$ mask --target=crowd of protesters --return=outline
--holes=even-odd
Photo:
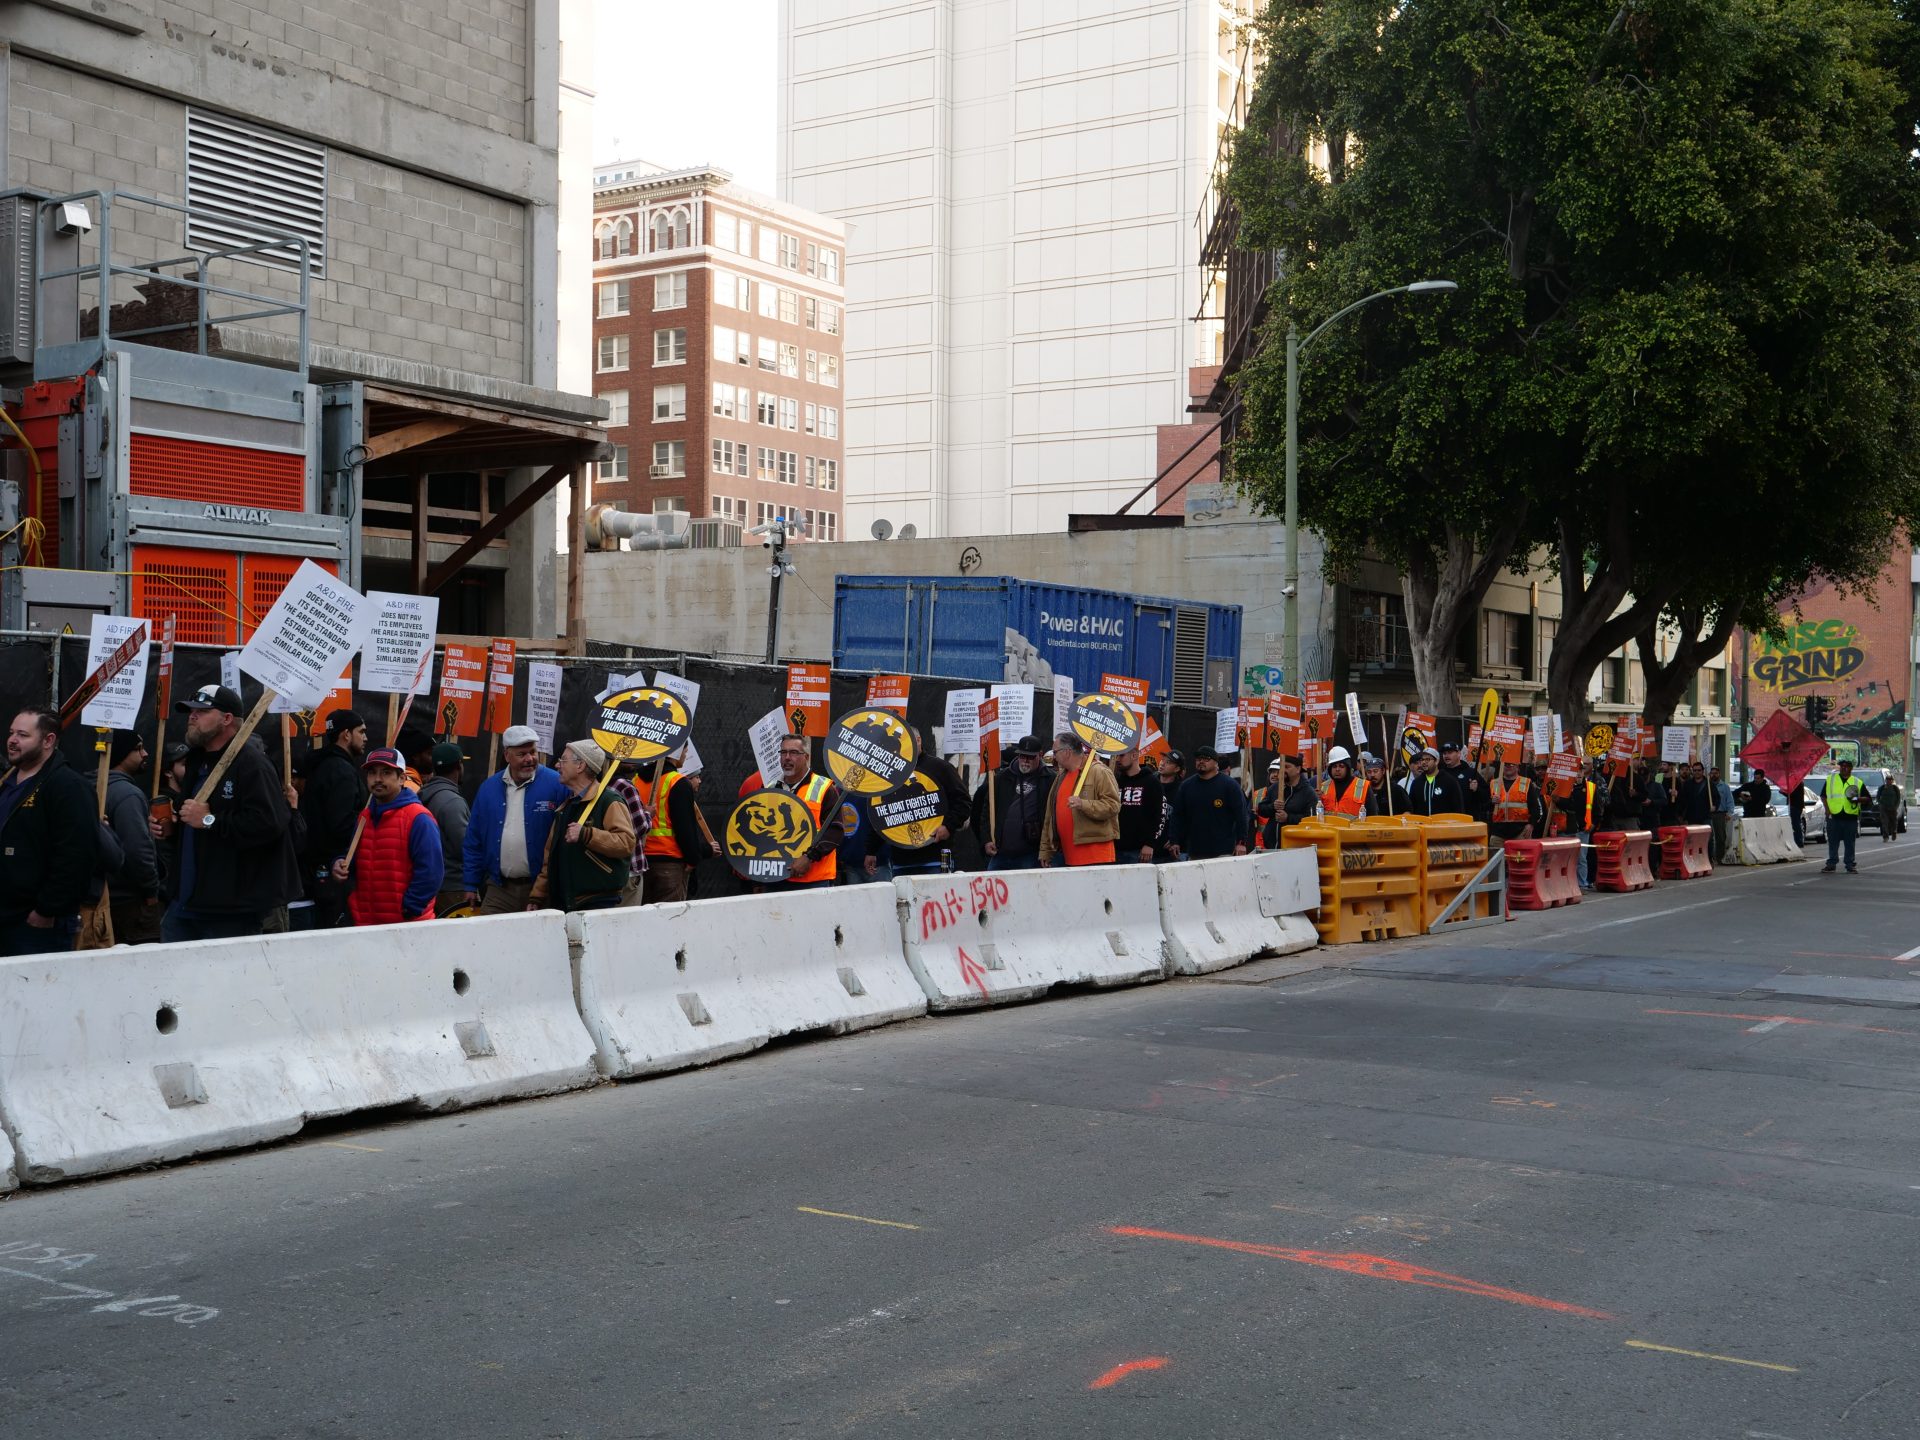
[[[135,732],[112,732],[104,797],[58,750],[58,717],[32,708],[13,717],[0,793],[0,955],[72,948],[90,906],[109,910],[118,942],[198,941],[340,925],[683,901],[700,895],[703,864],[722,853],[698,801],[702,778],[668,761],[606,777],[611,758],[590,739],[573,741],[545,764],[537,732],[521,724],[502,734],[503,764],[468,795],[463,747],[410,728],[371,748],[366,723],[350,708],[330,713],[321,739],[283,778],[259,738],[238,739],[245,707],[231,688],[208,684],[177,705],[186,738],[157,760]],[[1591,889],[1588,843],[1596,830],[1708,825],[1715,859],[1730,841],[1732,816],[1771,814],[1773,784],[1757,769],[1736,789],[1704,765],[1634,761],[1623,775],[1597,760],[1559,795],[1540,766],[1470,763],[1456,743],[1423,752],[1395,777],[1379,757],[1332,746],[1318,775],[1290,756],[1275,759],[1251,795],[1214,748],[1100,756],[1070,731],[1022,738],[970,794],[952,763],[917,742],[916,775],[941,798],[942,821],[919,846],[894,845],[880,830],[870,798],[848,792],[815,765],[811,741],[792,735],[782,741],[776,790],[794,797],[813,821],[813,844],[789,862],[784,882],[743,887],[760,891],[854,884],[953,868],[955,838],[967,834],[988,870],[1179,862],[1279,848],[1284,830],[1324,815],[1355,820],[1395,814],[1467,815],[1502,840],[1566,835],[1581,839],[1580,884]],[[1789,799],[1828,806],[1830,836],[1867,800],[1841,785],[1809,802],[1797,786]],[[156,805],[142,782],[154,763],[162,766]],[[741,797],[763,788],[757,771],[738,787]]]

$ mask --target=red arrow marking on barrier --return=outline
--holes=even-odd
[[[1138,1371],[1160,1370],[1169,1364],[1168,1357],[1153,1356],[1117,1365],[1105,1372],[1089,1384],[1089,1390],[1098,1390],[1110,1387],[1129,1374]]]
[[[984,997],[991,998],[985,981],[985,970],[969,956],[963,948],[956,947],[962,982],[978,989]]]

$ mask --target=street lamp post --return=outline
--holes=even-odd
[[[1397,294],[1427,294],[1456,290],[1458,284],[1450,280],[1423,280],[1373,293],[1334,313],[1302,339],[1290,321],[1286,341],[1285,512],[1284,619],[1285,681],[1295,694],[1303,693],[1300,651],[1298,593],[1300,581],[1298,531],[1298,369],[1300,354],[1329,326],[1367,304]]]

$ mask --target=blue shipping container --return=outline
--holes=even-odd
[[[834,666],[847,670],[927,674],[1050,686],[1056,674],[1069,675],[1078,694],[1096,690],[1102,673],[1123,674],[1148,681],[1152,702],[1223,705],[1232,703],[1241,640],[1241,607],[1128,594],[1007,577],[843,576],[836,576]]]

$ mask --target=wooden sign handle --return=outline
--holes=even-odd
[[[1080,768],[1080,772],[1072,791],[1073,796],[1079,796],[1085,784],[1088,773],[1096,761],[1096,756],[1090,748],[1086,753],[1086,759]]]
[[[204,806],[241,749],[249,739],[276,696],[276,691],[265,689],[228,744],[199,790],[193,798]]]
[[[353,860],[367,824],[368,812],[363,808],[357,821],[355,830],[345,857],[346,862],[350,871]]]

